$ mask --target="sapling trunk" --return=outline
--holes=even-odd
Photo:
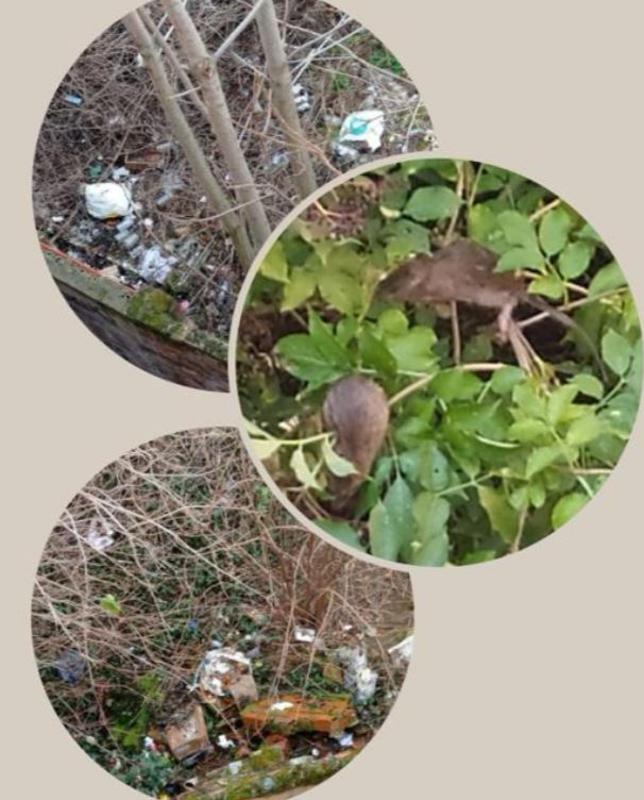
[[[232,207],[225,192],[214,176],[202,149],[173,94],[173,90],[160,57],[154,45],[153,40],[137,12],[133,11],[123,18],[123,22],[133,41],[139,50],[150,75],[158,99],[163,109],[172,132],[183,151],[212,208],[221,216],[221,222],[231,239],[240,262],[245,272],[249,268],[254,256],[254,250],[240,215]]]
[[[294,168],[293,179],[300,197],[305,200],[317,187],[314,170],[293,95],[292,78],[280,32],[273,0],[264,0],[256,16],[256,20],[265,56],[272,89],[274,110],[290,146]]]
[[[224,160],[234,182],[236,195],[241,206],[239,213],[246,218],[255,249],[259,248],[270,234],[270,226],[254,180],[238,141],[237,135],[219,76],[216,62],[209,54],[205,44],[193,21],[180,0],[161,0],[174,27],[183,53],[188,63],[189,69],[201,92],[208,114],[209,124],[217,140]]]

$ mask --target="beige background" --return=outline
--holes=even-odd
[[[641,506],[644,426],[641,417],[628,450],[602,494],[559,534],[514,557],[478,567],[414,572],[418,645],[406,687],[386,726],[356,763],[314,791],[316,797],[438,797],[442,800],[643,797],[644,781],[641,768],[644,664],[641,637],[644,541]],[[5,793],[103,800],[135,796],[84,756],[57,722],[41,689],[30,650],[28,606],[34,571],[44,540],[64,504],[100,468],[136,443],[181,428],[234,422],[235,410],[228,398],[173,386],[131,367],[90,336],[67,309],[43,267],[32,230],[29,191],[30,165],[37,129],[51,93],[80,50],[109,23],[133,7],[129,0],[35,2],[7,3],[3,49],[4,166],[0,175],[3,201],[3,295],[5,406],[6,499],[3,505],[3,677],[2,722]],[[642,210],[644,120],[641,113],[641,18],[633,0],[594,4],[573,0],[457,2],[337,0],[400,55],[423,93],[439,135],[442,154],[496,162],[538,180],[566,198],[598,228],[624,267],[643,309]]]

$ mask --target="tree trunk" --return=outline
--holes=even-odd
[[[256,19],[262,45],[266,58],[268,72],[270,77],[275,111],[289,143],[293,158],[294,173],[293,178],[300,197],[305,200],[317,187],[314,171],[294,99],[292,85],[292,79],[284,47],[281,39],[273,0],[265,0],[257,13]]]
[[[137,9],[140,17],[148,29],[154,41],[165,54],[189,96],[190,100],[200,112],[206,121],[209,122],[208,113],[206,108],[198,93],[196,88],[183,68],[176,53],[172,47],[156,26],[148,11],[143,7]]]
[[[211,206],[221,217],[222,224],[232,240],[238,257],[245,272],[252,262],[254,251],[241,217],[232,207],[224,191],[217,181],[212,172],[203,151],[183,113],[177,100],[173,97],[174,93],[152,39],[137,12],[133,11],[123,18],[123,23],[138,49],[148,69],[159,101],[164,111],[170,127],[185,155]]]
[[[180,0],[162,0],[165,9],[174,27],[181,47],[194,80],[201,90],[211,128],[218,142],[225,162],[232,176],[237,197],[242,207],[239,212],[246,217],[255,247],[258,249],[268,237],[271,231],[265,211],[252,175],[238,142],[236,130],[233,123],[220,80],[216,63],[210,55],[193,21]]]

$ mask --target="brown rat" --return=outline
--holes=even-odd
[[[500,332],[504,338],[507,333],[507,324],[516,305],[524,301],[531,302],[532,297],[528,297],[525,282],[510,273],[494,273],[497,258],[495,254],[474,242],[460,239],[431,255],[419,254],[400,266],[380,284],[378,292],[383,296],[414,303],[446,304],[460,302],[499,310],[498,320]]]
[[[603,366],[594,345],[585,332],[566,314],[552,306],[540,297],[529,293],[525,281],[511,273],[495,273],[497,257],[493,252],[469,240],[461,239],[439,250],[433,255],[419,254],[400,266],[382,281],[378,288],[379,296],[415,303],[443,304],[464,303],[486,308],[498,309],[498,327],[502,340],[507,340],[512,325],[515,335],[517,330],[512,317],[515,307],[520,303],[529,304],[545,312],[565,326],[576,328],[587,341],[598,364],[603,372]]]
[[[336,435],[334,450],[354,465],[358,473],[344,477],[330,476],[329,487],[333,500],[333,507],[337,512],[346,511],[359,487],[368,475],[386,436],[389,420],[389,407],[386,394],[376,382],[359,375],[352,375],[341,379],[331,386],[324,401],[322,412],[325,426]]]

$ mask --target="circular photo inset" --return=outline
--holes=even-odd
[[[235,340],[236,389],[252,446],[274,490],[327,533],[360,550],[386,560],[421,566],[465,565],[495,559],[538,542],[572,518],[594,498],[617,463],[633,427],[641,391],[641,331],[636,306],[622,270],[598,232],[562,199],[531,179],[494,165],[469,161],[415,157],[380,165],[332,187],[285,225],[248,280]]]
[[[40,245],[48,268],[69,306],[94,334],[123,358],[155,375],[193,388],[227,390],[226,357],[231,316],[243,276],[274,226],[294,206],[335,175],[378,156],[434,147],[431,122],[415,87],[396,57],[353,18],[321,0],[205,1],[158,0],[133,11],[94,40],[64,76],[46,112],[39,135],[33,169],[33,207]]]
[[[409,576],[350,556],[299,526],[261,482],[235,428],[178,432],[136,448],[102,470],[67,506],[48,540],[37,573],[33,599],[33,645],[43,685],[57,715],[79,746],[98,764],[122,782],[151,796],[223,799],[296,794],[338,772],[366,747],[387,717],[401,688],[413,647],[413,602]]]

